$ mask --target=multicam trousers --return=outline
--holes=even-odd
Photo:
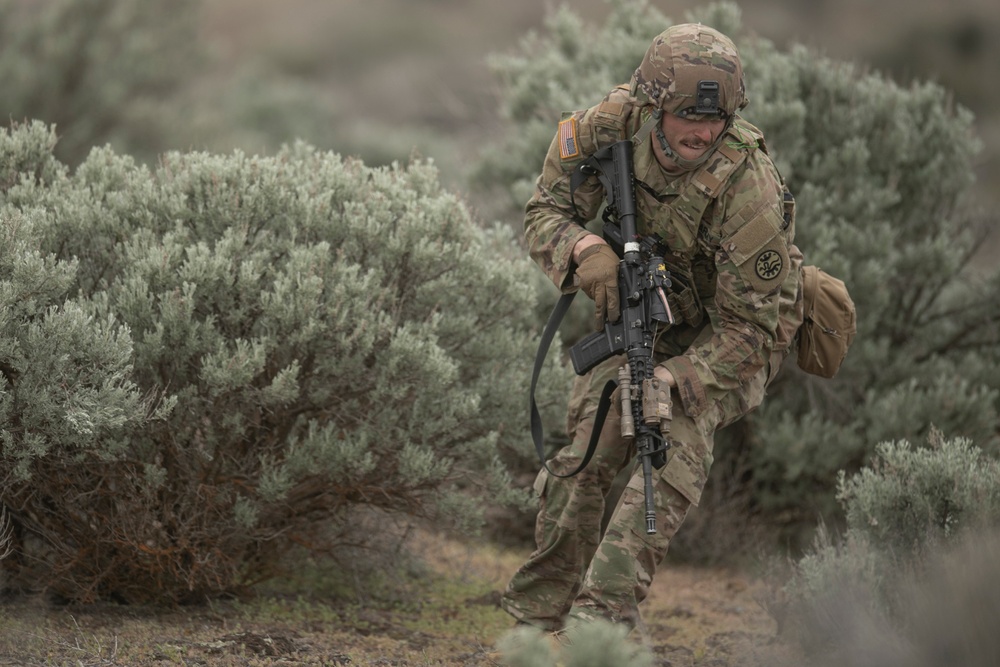
[[[561,629],[568,621],[604,618],[634,627],[639,621],[638,605],[646,598],[657,567],[692,505],[697,505],[709,472],[715,431],[741,417],[762,402],[768,371],[764,369],[740,390],[709,395],[710,407],[695,419],[686,416],[674,391],[674,414],[670,432],[672,447],[668,465],[654,473],[657,534],[646,535],[642,468],[634,464],[635,448],[620,436],[620,416],[610,410],[591,463],[572,478],[558,478],[541,469],[534,486],[540,503],[535,530],[536,549],[510,581],[501,602],[503,608],[520,621],[551,630]],[[592,433],[599,396],[607,380],[616,377],[624,357],[609,359],[575,382],[570,402],[568,428],[572,441],[548,462],[553,473],[564,474],[575,469],[584,456]],[[632,473],[602,535],[601,527],[606,499],[618,472],[631,465]]]

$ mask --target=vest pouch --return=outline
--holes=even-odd
[[[667,295],[668,302],[670,305],[677,323],[682,322],[694,328],[699,327],[705,317],[697,293],[688,284],[686,280],[681,279],[679,275],[672,273],[671,278],[672,284]]]
[[[832,276],[815,266],[803,266],[803,290],[804,320],[799,332],[799,343],[797,363],[804,372],[830,379],[835,376],[844,360],[856,333],[856,309],[844,282]]]

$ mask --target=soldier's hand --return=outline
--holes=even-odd
[[[576,274],[579,279],[579,286],[595,303],[595,330],[603,329],[605,320],[613,322],[620,318],[620,309],[618,287],[618,277],[619,259],[610,246],[602,242],[588,247],[581,252],[577,260]]]

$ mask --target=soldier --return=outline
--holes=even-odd
[[[628,85],[618,86],[593,108],[564,115],[549,150],[533,197],[526,206],[525,235],[532,258],[562,291],[582,290],[594,301],[596,326],[619,319],[617,276],[619,258],[605,240],[582,226],[597,216],[604,199],[603,185],[593,177],[571,191],[571,173],[598,149],[630,137],[633,143],[638,234],[660,236],[673,282],[669,299],[677,323],[658,332],[655,345],[656,376],[670,385],[674,404],[669,463],[654,473],[658,533],[646,535],[642,471],[636,466],[602,534],[605,501],[617,472],[634,463],[634,446],[620,434],[620,416],[612,412],[605,423],[592,462],[575,477],[559,478],[540,471],[535,483],[540,505],[535,528],[536,549],[511,580],[502,599],[502,607],[520,622],[557,632],[573,621],[604,618],[634,627],[639,621],[638,605],[646,596],[658,565],[692,505],[697,505],[711,466],[714,432],[757,408],[788,350],[802,317],[800,278],[801,255],[794,245],[794,202],[768,155],[761,132],[736,114],[747,104],[741,61],[732,40],[717,31],[697,23],[671,26],[654,40]],[[590,441],[599,394],[607,379],[616,378],[624,357],[610,359],[576,380],[569,403],[568,430],[572,441],[547,463],[554,473],[565,474],[577,468]]]

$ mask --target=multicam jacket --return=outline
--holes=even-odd
[[[525,235],[532,257],[563,292],[575,291],[572,249],[588,232],[583,225],[597,216],[604,201],[604,189],[595,177],[570,192],[572,170],[601,147],[633,137],[638,233],[659,236],[668,250],[666,258],[682,302],[683,322],[668,328],[656,340],[657,359],[674,375],[685,412],[694,419],[707,407],[709,394],[738,388],[768,365],[771,378],[788,350],[801,319],[800,254],[794,244],[794,202],[766,152],[761,132],[738,116],[711,157],[700,168],[677,176],[668,175],[655,159],[649,131],[635,134],[649,122],[650,107],[641,107],[619,86],[595,107],[566,115],[549,150],[533,197],[526,206]]]

